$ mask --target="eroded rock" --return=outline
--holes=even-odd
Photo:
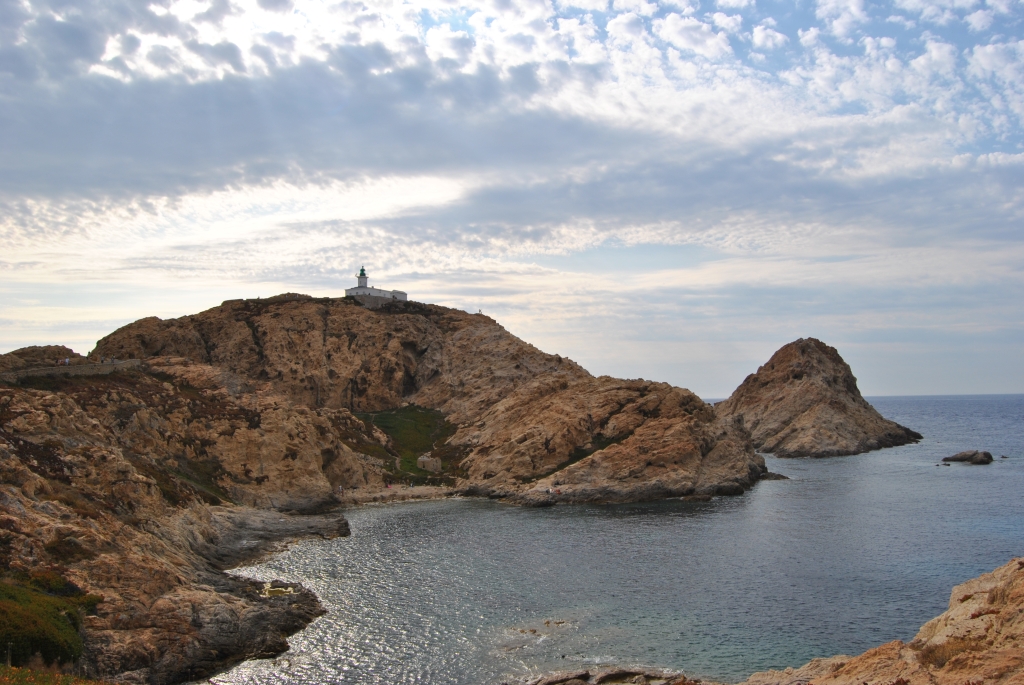
[[[848,455],[915,442],[922,438],[919,433],[884,418],[862,397],[850,368],[835,349],[814,338],[798,339],[780,348],[767,363],[745,379],[729,399],[716,405],[717,416],[741,421],[751,435],[756,449],[783,457],[820,457]]]

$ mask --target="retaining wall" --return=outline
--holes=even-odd
[[[105,375],[118,371],[141,367],[142,361],[137,358],[109,363],[93,364],[85,364],[66,366],[41,367],[21,369],[0,373],[0,380],[15,383],[24,378],[42,376],[72,376]]]

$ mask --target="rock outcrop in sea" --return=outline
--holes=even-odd
[[[865,683],[911,685],[964,685],[968,684],[1017,685],[1024,682],[1024,566],[1024,559],[1014,559],[1006,565],[955,587],[952,591],[947,611],[926,623],[909,643],[896,640],[870,650],[856,657],[840,656],[813,660],[802,667],[756,673],[741,685],[861,685]]]
[[[185,357],[230,373],[251,383],[260,383],[300,405],[315,409],[377,411],[409,404],[440,410],[458,429],[445,445],[444,462],[464,493],[502,498],[527,505],[593,501],[633,501],[694,494],[740,494],[766,471],[744,431],[730,418],[717,418],[713,409],[690,391],[662,383],[594,376],[569,359],[545,353],[519,339],[486,316],[415,302],[397,302],[370,311],[351,299],[284,295],[264,300],[235,300],[201,313],[172,320],[142,319],[101,339],[92,355],[125,358]]]
[[[984,465],[991,464],[993,460],[992,454],[986,451],[972,450],[967,450],[948,457],[943,458],[941,462],[961,462],[976,465]]]
[[[861,395],[851,369],[835,349],[814,338],[797,340],[782,347],[756,373],[749,375],[727,400],[716,405],[716,413],[720,420],[739,421],[750,432],[755,449],[782,457],[821,457],[849,455],[916,442],[922,438],[919,433],[882,417]]]

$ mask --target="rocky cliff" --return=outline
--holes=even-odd
[[[466,493],[502,497],[525,504],[549,504],[560,501],[624,501],[693,494],[737,494],[750,487],[766,469],[732,418],[716,418],[714,411],[691,392],[662,383],[595,377],[570,360],[544,353],[519,339],[485,316],[416,302],[396,303],[369,311],[353,300],[284,295],[266,300],[235,300],[196,315],[165,321],[150,317],[126,326],[100,341],[92,355],[150,359],[169,355],[191,359],[272,389],[296,404],[318,410],[378,411],[411,404],[440,410],[458,429],[444,445],[443,461]]]
[[[854,657],[842,656],[814,660],[803,667],[754,674],[742,685],[860,685],[864,683],[910,685],[976,685],[982,683],[998,685],[1024,684],[1024,559],[1016,559],[994,571],[955,587],[952,591],[947,611],[925,624],[911,642],[893,641]]]
[[[798,339],[780,348],[767,363],[745,379],[729,399],[715,406],[719,419],[740,421],[751,434],[755,448],[782,457],[822,457],[854,454],[919,441],[922,435],[882,417],[861,395],[851,369],[835,349],[814,338]]]
[[[144,371],[101,376],[25,379],[32,387],[0,386],[0,615],[0,632],[15,645],[14,662],[23,662],[38,650],[47,660],[80,660],[79,666],[92,676],[108,677],[118,674],[124,682],[170,683],[209,673],[242,658],[279,653],[288,646],[283,636],[304,626],[321,611],[316,597],[298,587],[267,592],[251,583],[224,575],[220,571],[284,539],[310,534],[331,537],[348,533],[342,515],[292,516],[284,511],[309,511],[332,503],[334,487],[370,486],[383,482],[380,461],[354,449],[384,440],[345,410],[296,406],[290,399],[221,369],[180,359],[159,358]],[[79,620],[78,607],[91,613]]]

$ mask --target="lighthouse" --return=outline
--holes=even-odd
[[[408,300],[406,292],[395,290],[386,290],[368,286],[368,276],[365,267],[361,267],[357,276],[357,286],[345,290],[345,296],[355,298],[369,308],[374,308],[391,301],[404,301]]]

